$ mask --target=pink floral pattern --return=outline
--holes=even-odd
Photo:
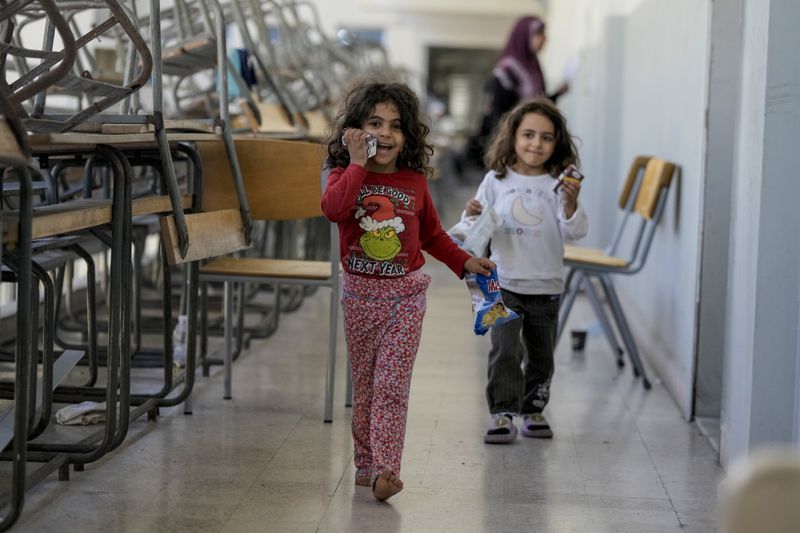
[[[354,394],[352,416],[356,477],[371,477],[378,474],[384,469],[390,469],[399,475],[404,441],[411,375],[420,339],[422,323],[426,308],[425,292],[431,279],[427,274],[416,271],[406,276],[392,279],[369,278],[345,273],[342,299],[345,333],[352,372]]]

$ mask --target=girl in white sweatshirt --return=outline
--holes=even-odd
[[[579,165],[578,153],[563,116],[549,100],[539,98],[519,104],[501,119],[484,160],[489,169],[476,194],[466,205],[466,215],[479,214],[485,206],[492,205],[502,222],[492,235],[490,258],[496,264],[504,302],[521,317],[492,329],[486,395],[492,420],[483,440],[488,443],[511,443],[517,438],[517,428],[512,420],[515,415],[522,417],[521,433],[527,437],[551,438],[553,433],[542,413],[549,399],[560,299],[563,288],[563,239],[575,240],[587,235],[588,219],[578,200],[580,184],[572,180],[563,181],[556,192],[557,178],[568,165]]]

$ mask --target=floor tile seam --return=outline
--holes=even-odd
[[[572,445],[574,453],[575,463],[577,464],[579,473],[580,474],[582,493],[584,494],[588,494],[588,488],[586,480],[586,476],[580,457],[577,440],[573,431],[570,430],[569,435],[570,441]]]
[[[683,522],[663,478],[662,474],[655,461],[640,429],[638,421],[634,416],[627,402],[624,402],[624,406],[627,413],[631,417],[637,434],[657,475],[662,488],[670,503],[679,526],[679,527],[684,528],[688,525]]]
[[[631,500],[642,500],[651,501],[670,502],[670,506],[674,509],[675,508],[672,500],[668,495],[660,496],[628,496],[616,494],[610,497],[622,499],[630,501]],[[588,491],[580,496],[597,497],[609,497],[609,493],[606,491],[598,491],[586,490]]]
[[[633,500],[655,502],[664,502],[669,500],[665,497],[662,498],[646,496],[621,496],[615,495],[611,496],[606,492],[595,492],[577,493],[573,491],[559,490],[544,492],[537,492],[536,489],[528,489],[527,494],[534,498],[544,498],[550,496],[571,496],[581,498],[612,498],[623,499],[627,501]]]
[[[428,470],[432,451],[433,447],[433,435],[435,435],[439,427],[440,419],[437,415],[434,425],[433,431],[431,435],[428,439],[425,456],[425,462],[422,473],[421,480],[421,484],[424,485]],[[439,395],[437,409],[437,413],[442,409],[443,399],[442,395]]]
[[[257,476],[254,476],[253,481],[248,486],[244,493],[248,494],[252,492],[254,488],[278,453],[287,442],[290,434],[296,429],[307,415],[306,411],[285,435],[281,441],[279,446],[274,450],[268,460],[260,470]],[[244,503],[243,501],[240,501],[223,521],[223,526],[226,526],[237,513]]]
[[[480,494],[478,493],[492,494],[496,492],[495,489],[488,487],[480,489],[473,488],[457,487],[447,485],[443,486],[423,485],[418,485],[406,484],[404,488],[414,491],[439,491],[444,489],[458,493],[471,493]]]
[[[125,451],[131,451],[138,445],[144,446],[141,451],[145,449],[147,443],[142,444],[142,440],[153,434],[159,429],[158,421],[148,421],[140,427],[134,427],[133,431],[129,430],[123,445],[105,454],[96,461],[90,464],[90,468],[75,476],[68,488],[80,488],[82,483],[92,488],[96,482],[104,483],[109,480],[104,478],[110,472],[118,471],[123,469],[120,464],[114,464],[124,460],[123,456]],[[154,491],[145,498],[136,502],[145,505],[150,505],[157,500],[163,488],[163,484],[158,490]],[[54,503],[76,495],[76,490],[65,490],[55,495],[57,499],[50,503]],[[115,494],[109,489],[108,494]],[[99,478],[96,474],[100,474]]]
[[[320,531],[320,530],[332,503],[343,481],[347,475],[348,467],[353,459],[352,460],[352,452],[350,457],[345,461],[343,461],[342,472],[336,485],[336,486],[329,495],[327,504],[320,516],[315,531]],[[308,410],[296,425],[296,427],[308,416],[309,412]]]
[[[315,532],[319,532],[322,525],[326,518],[326,516],[335,497],[345,477],[346,477],[349,464],[349,460],[345,465],[343,469],[342,473],[336,486],[333,491],[330,495],[327,504],[320,517],[315,529]]]

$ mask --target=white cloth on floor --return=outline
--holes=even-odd
[[[85,425],[105,422],[106,417],[105,412],[106,406],[105,402],[99,402],[86,401],[81,403],[67,406],[60,409],[56,412],[56,419],[57,423],[65,425]]]

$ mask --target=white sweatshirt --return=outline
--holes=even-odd
[[[492,234],[490,258],[497,264],[499,281],[503,288],[521,294],[560,294],[563,290],[563,269],[564,239],[572,241],[584,237],[588,229],[588,218],[580,203],[572,217],[567,220],[564,214],[564,203],[560,192],[552,192],[557,180],[549,175],[530,176],[522,175],[508,169],[504,178],[496,179],[494,170],[487,173],[477,191],[476,198],[484,207],[491,203],[503,224]]]

